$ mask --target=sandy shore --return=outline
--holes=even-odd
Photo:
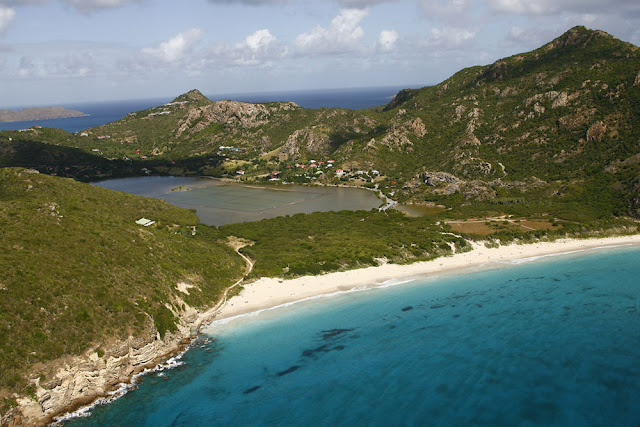
[[[509,262],[516,260],[609,247],[631,245],[640,245],[640,235],[590,239],[564,239],[553,242],[502,246],[495,248],[487,248],[482,244],[475,244],[472,251],[424,262],[419,262],[408,265],[387,264],[381,266],[365,268],[316,276],[306,276],[288,280],[273,278],[264,278],[246,285],[240,294],[228,300],[214,320],[224,319],[322,295],[331,294],[367,285],[381,284],[393,279],[398,280],[451,272],[457,270],[489,266],[496,263]]]

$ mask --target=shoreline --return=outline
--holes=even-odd
[[[219,310],[212,322],[201,327],[201,333],[221,321],[227,323],[236,318],[256,314],[263,311],[315,298],[324,297],[355,290],[362,287],[371,288],[379,287],[392,280],[410,281],[420,277],[428,277],[456,272],[467,272],[475,268],[492,267],[504,263],[579,252],[590,250],[629,246],[640,246],[640,234],[601,238],[574,239],[560,239],[555,241],[507,245],[494,248],[486,248],[483,243],[470,242],[474,248],[470,251],[405,265],[397,264],[387,264],[314,276],[302,276],[294,279],[262,278],[244,285],[241,292],[228,300],[226,304]]]
[[[130,367],[128,371],[101,376],[111,376],[112,381],[99,387],[91,393],[67,394],[59,406],[55,405],[46,410],[37,402],[22,400],[21,421],[31,420],[35,424],[55,424],[80,416],[85,416],[97,405],[108,403],[127,393],[145,374],[171,368],[193,344],[196,335],[215,333],[216,323],[228,324],[239,318],[256,315],[261,312],[313,299],[337,296],[344,293],[406,283],[419,278],[439,276],[445,274],[467,273],[478,269],[494,267],[520,260],[524,262],[542,257],[575,253],[590,250],[636,246],[640,247],[640,234],[604,238],[570,239],[560,239],[556,241],[509,245],[492,248],[485,247],[483,242],[470,242],[474,248],[470,251],[405,265],[391,264],[330,273],[317,276],[304,276],[292,279],[262,278],[244,285],[240,293],[205,310],[190,310],[189,314],[181,318],[179,330],[162,340],[145,343],[140,347],[128,345],[127,354],[108,357],[119,363],[126,358]],[[78,364],[93,365],[94,360],[84,355],[73,358]],[[61,376],[83,374],[87,372],[69,372],[72,362]],[[85,366],[94,375],[97,367]],[[38,387],[38,402],[42,397],[43,390]],[[137,355],[130,354],[135,347]],[[132,359],[137,359],[137,363],[131,363]]]

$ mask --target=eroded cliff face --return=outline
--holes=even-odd
[[[279,150],[278,156],[282,160],[301,158],[301,149],[307,153],[314,155],[321,154],[327,154],[329,151],[329,145],[330,141],[328,136],[324,133],[320,131],[312,129],[303,129],[294,131],[294,133],[290,135],[286,142]]]
[[[139,336],[100,345],[100,354],[95,347],[80,355],[56,360],[48,364],[53,372],[51,379],[41,380],[36,378],[33,383],[35,390],[35,399],[24,397],[18,399],[18,406],[2,418],[0,422],[1,426],[40,426],[53,422],[55,417],[87,405],[115,390],[123,383],[128,383],[133,376],[147,369],[152,368],[175,353],[182,351],[197,333],[201,324],[212,319],[215,314],[213,310],[204,312],[185,305],[185,312],[179,317],[178,330],[172,333],[167,333],[161,338],[150,322],[148,330]]]

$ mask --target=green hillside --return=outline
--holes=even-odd
[[[576,27],[540,49],[501,60],[489,66],[465,69],[437,86],[402,92],[384,111],[395,114],[397,125],[420,119],[426,131],[424,136],[408,135],[409,142],[403,145],[389,146],[378,142],[370,149],[363,148],[367,160],[407,183],[418,173],[444,171],[463,181],[459,186],[466,199],[479,201],[501,197],[528,198],[526,193],[533,188],[545,189],[544,196],[561,203],[571,200],[602,204],[597,208],[604,212],[620,214],[638,214],[638,206],[637,157],[640,150],[640,111],[636,108],[640,100],[640,49],[602,32]],[[423,175],[402,193],[409,199],[429,198],[450,192],[447,182],[422,186]],[[610,192],[614,201],[595,201],[601,192]]]
[[[147,334],[153,326],[161,335],[175,328],[175,317],[166,305],[179,314],[183,308],[176,303],[176,297],[193,307],[210,307],[223,290],[241,277],[245,267],[244,261],[220,240],[214,229],[199,226],[196,214],[161,201],[128,195],[69,180],[47,176],[28,169],[2,168],[0,174],[0,326],[0,390],[22,390],[26,383],[25,372],[36,364],[70,354],[79,354],[110,339]],[[194,285],[188,295],[175,289],[179,281]],[[152,226],[144,227],[134,222],[143,217],[157,221]]]

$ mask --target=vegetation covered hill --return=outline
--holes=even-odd
[[[28,135],[2,134],[16,141],[35,141],[72,147],[113,161],[114,168],[102,167],[101,174],[78,174],[55,170],[63,175],[86,179],[130,173],[193,174],[295,182],[343,183],[376,187],[400,201],[440,203],[464,213],[464,206],[471,204],[487,212],[527,208],[530,212],[545,213],[582,221],[618,215],[640,215],[639,179],[640,165],[640,49],[600,31],[576,27],[541,48],[497,61],[492,65],[467,68],[436,86],[401,91],[388,106],[356,111],[341,109],[304,109],[292,103],[254,104],[230,101],[211,102],[195,89],[165,105],[130,114],[123,119],[76,135],[64,135],[38,129]]]
[[[2,168],[0,174],[0,327],[0,397],[5,397],[7,391],[22,391],[28,382],[25,374],[39,376],[33,366],[67,355],[79,354],[114,338],[119,339],[146,334],[151,329],[162,334],[175,329],[176,318],[184,309],[179,300],[192,307],[209,308],[222,291],[241,277],[245,267],[244,261],[224,243],[214,229],[199,226],[197,218],[193,212],[171,206],[166,202],[123,194],[87,184],[45,175],[32,170],[16,168]],[[142,217],[157,221],[146,228],[136,223]],[[194,286],[186,293],[176,288],[179,282]]]
[[[640,98],[640,49],[602,32],[577,27],[535,51],[504,59],[488,66],[465,69],[437,86],[402,92],[384,110],[393,114],[396,128],[418,120],[424,124],[424,135],[408,134],[406,143],[390,146],[377,142],[364,150],[364,158],[375,165],[383,157],[393,170],[386,173],[400,175],[405,185],[403,196],[415,200],[422,198],[453,203],[457,193],[472,201],[492,200],[504,203],[517,203],[521,200],[531,203],[545,202],[539,210],[553,210],[553,205],[565,205],[586,210],[593,214],[639,215],[638,182],[640,143],[640,112],[637,108]],[[446,176],[434,174],[439,171],[451,174]],[[420,173],[417,179],[410,179],[416,172]]]

